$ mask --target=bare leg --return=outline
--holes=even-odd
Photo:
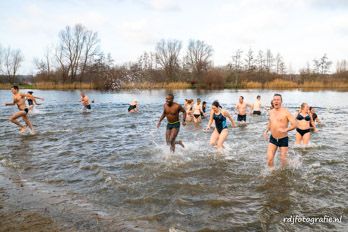
[[[269,168],[273,168],[274,166],[274,158],[277,148],[277,146],[271,143],[269,143],[267,151],[267,163]]]
[[[16,113],[11,116],[9,120],[13,123],[20,127],[21,132],[25,132],[24,131],[26,127],[20,124],[17,119],[18,118],[24,115],[25,115],[27,114],[23,111],[20,111]]]
[[[220,135],[217,130],[218,129],[214,129],[214,130],[211,136],[210,141],[210,145],[215,146],[217,142],[217,139],[218,141]]]
[[[287,161],[288,147],[280,147],[280,152],[281,166],[284,167],[287,165]]]
[[[34,131],[33,127],[26,114],[22,116],[23,119],[28,127],[31,129],[32,133],[34,133]]]
[[[170,145],[170,138],[171,130],[168,130],[167,128],[166,132],[166,136],[165,134],[166,138],[166,141],[167,145]]]
[[[219,136],[217,144],[217,149],[222,149],[223,147],[224,149],[223,144],[226,139],[228,135],[228,131],[227,129],[223,129],[220,135]]]
[[[310,141],[311,135],[309,131],[308,133],[304,134],[302,138],[303,140],[303,144],[308,145],[309,141]]]
[[[301,144],[302,137],[297,131],[296,133],[296,139],[295,144]]]
[[[169,149],[174,153],[175,151],[175,147],[176,141],[175,141],[179,131],[179,129],[175,128],[174,128],[170,130],[170,135],[169,139],[171,148]]]

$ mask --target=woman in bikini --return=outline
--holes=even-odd
[[[295,144],[302,144],[307,145],[309,142],[311,137],[310,130],[310,125],[313,124],[313,119],[311,115],[309,113],[309,107],[307,103],[303,103],[302,102],[301,107],[296,117],[297,122],[296,135],[296,140]],[[318,132],[317,131],[314,124],[314,132]]]

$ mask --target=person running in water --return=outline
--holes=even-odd
[[[80,97],[81,95],[81,99],[80,100],[84,108],[82,109],[86,110],[89,109],[87,110],[91,110],[91,107],[88,96],[84,94],[86,93],[82,92],[81,91]]]
[[[279,146],[280,151],[281,165],[284,167],[286,164],[286,160],[288,149],[288,131],[294,130],[297,126],[297,123],[295,119],[287,109],[282,107],[282,96],[279,94],[274,94],[272,102],[274,108],[270,112],[269,121],[266,129],[264,133],[265,139],[269,130],[271,133],[269,143],[267,151],[267,163],[269,167],[273,169],[274,165],[274,157],[276,152]],[[288,127],[290,121],[291,127]]]
[[[203,113],[202,105],[201,100],[200,98],[197,98],[197,101],[195,105],[194,103],[193,110],[193,117],[194,115],[193,119],[196,127],[197,126],[198,126],[201,121]]]
[[[237,121],[243,123],[241,124],[245,124],[246,122],[247,107],[251,107],[251,105],[246,103],[245,101],[244,103],[244,98],[245,97],[241,96],[239,97],[239,101],[236,105],[236,110],[238,115],[237,120]]]
[[[311,121],[311,129],[314,129],[316,126],[316,122],[319,126],[321,123],[321,122],[318,117],[318,116],[315,111],[315,108],[313,107],[309,107],[309,113],[311,116],[313,120],[313,124]]]
[[[35,99],[39,99],[43,101],[44,101],[44,98],[36,97],[38,96],[33,96],[33,91],[29,91],[27,92],[28,94],[26,98],[29,106],[29,111],[32,111],[34,107],[34,103],[36,105],[41,105],[35,101],[37,100]]]
[[[135,99],[129,104],[128,111],[130,113],[134,113],[139,111],[138,108],[138,103],[136,99]]]
[[[186,124],[186,112],[184,108],[179,104],[175,102],[174,101],[174,95],[172,94],[168,94],[166,98],[166,102],[164,105],[163,113],[162,114],[157,125],[157,128],[159,128],[161,124],[161,122],[166,116],[168,123],[166,129],[166,139],[167,145],[170,145],[170,149],[174,154],[175,150],[175,145],[178,144],[184,147],[184,145],[181,140],[176,142],[176,138],[179,132],[180,127],[179,114],[181,111],[183,114],[183,120],[182,125],[185,126]]]
[[[26,131],[27,125],[30,129],[32,134],[36,133],[35,132],[31,123],[27,115],[30,109],[26,106],[25,101],[26,103],[26,98],[33,97],[35,98],[35,96],[27,94],[20,93],[19,90],[18,86],[14,86],[10,89],[13,95],[13,103],[5,103],[5,106],[8,106],[17,105],[19,112],[15,113],[11,116],[9,120],[13,123],[20,127],[20,132],[22,133]],[[26,124],[26,126],[24,126],[18,122],[17,118],[21,117],[23,117],[22,118]]]
[[[307,103],[302,103],[301,106],[301,108],[296,117],[297,122],[296,135],[296,140],[295,144],[302,144],[306,145],[309,143],[311,135],[310,132],[310,125],[313,124],[314,124],[314,122],[311,115],[309,113],[309,107]],[[315,125],[314,126],[314,132],[317,132]]]
[[[206,130],[210,130],[211,125],[214,119],[215,121],[215,128],[211,136],[210,140],[210,144],[220,150],[224,147],[223,144],[226,139],[227,139],[228,133],[228,129],[227,125],[226,118],[228,118],[232,124],[233,127],[237,127],[234,121],[229,112],[223,109],[222,108],[218,101],[214,101],[212,104],[212,108],[210,113],[210,117]]]
[[[261,97],[262,96],[258,95],[256,100],[254,104],[252,106],[252,114],[255,115],[261,115],[261,106],[262,108],[261,101]]]

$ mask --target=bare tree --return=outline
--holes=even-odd
[[[92,62],[94,56],[96,56],[99,52],[99,45],[100,39],[99,41],[97,32],[89,31],[89,30],[84,32],[85,39],[85,43],[83,47],[82,46],[83,52],[83,56],[81,62],[82,64],[80,78],[80,83],[82,79],[82,78],[84,74],[88,63]]]
[[[47,76],[52,70],[52,59],[51,55],[52,51],[50,47],[48,45],[45,50],[43,58],[39,59],[40,58],[34,58],[34,64],[38,70],[41,74],[45,73]]]
[[[21,50],[17,49],[14,50],[9,47],[4,51],[4,59],[5,73],[8,78],[8,80],[10,83],[14,83],[16,79],[16,76],[21,65],[24,59]]]
[[[204,72],[208,71],[208,67],[211,63],[210,58],[212,57],[213,51],[212,47],[204,42],[205,41],[197,40],[190,40],[189,43],[186,58],[185,56],[186,64],[192,71],[192,72],[196,78],[200,78],[202,77]]]
[[[332,62],[328,60],[328,58],[326,54],[325,54],[319,59],[315,59],[313,60],[314,64],[314,71],[315,73],[324,75],[328,73],[332,64]]]
[[[257,67],[260,72],[264,71],[265,67],[265,60],[264,55],[262,50],[259,50],[256,61],[256,63],[258,67]]]
[[[272,53],[270,49],[267,49],[266,54],[265,64],[265,68],[267,72],[271,72],[274,65],[274,58]]]
[[[342,73],[347,71],[348,69],[348,65],[347,60],[343,59],[343,60],[337,62],[336,69],[336,73]]]
[[[162,40],[157,43],[156,50],[156,61],[165,72],[166,78],[176,80],[176,75],[179,68],[180,67],[179,62],[179,55],[181,50],[182,44],[180,41],[176,40],[168,40],[166,41],[162,39]]]
[[[80,76],[80,81],[81,81],[86,69],[87,64],[92,61],[94,56],[98,54],[99,48],[99,41],[97,33],[86,29],[83,25],[77,23],[74,27],[66,26],[66,28],[59,33],[59,44],[56,53],[56,58],[65,76],[67,76],[70,80],[72,82],[76,80],[78,75]]]
[[[252,49],[249,49],[246,55],[246,58],[244,59],[245,63],[245,69],[249,72],[251,72],[255,70],[255,61]]]
[[[235,71],[240,72],[242,69],[242,50],[238,49],[234,54],[232,57],[232,69]]]
[[[277,75],[278,74],[284,74],[285,62],[284,64],[283,57],[279,54],[281,53],[277,53],[275,60],[275,66]]]

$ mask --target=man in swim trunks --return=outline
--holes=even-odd
[[[18,86],[14,86],[10,89],[13,95],[13,103],[5,103],[5,106],[8,106],[17,105],[19,112],[15,113],[11,116],[9,120],[13,123],[20,127],[20,131],[21,133],[25,132],[25,131],[28,125],[33,135],[35,132],[30,121],[29,120],[27,115],[29,111],[29,110],[25,103],[26,101],[26,97],[30,97],[29,94],[24,94],[19,92],[19,90]],[[22,117],[26,124],[27,126],[25,126],[21,125],[17,119],[20,117]]]
[[[86,93],[82,92],[81,91],[80,97],[81,95],[81,99],[80,100],[83,106],[84,106],[84,110],[89,109],[87,110],[91,110],[91,105],[90,105],[88,96],[84,94]]]
[[[237,121],[240,122],[246,123],[246,117],[247,111],[247,107],[251,107],[251,105],[246,103],[245,101],[244,103],[244,97],[242,96],[239,97],[239,101],[236,105],[236,110],[238,114]]]
[[[176,138],[179,132],[180,127],[179,114],[181,111],[183,114],[183,120],[182,125],[185,126],[186,124],[186,112],[184,108],[179,104],[173,101],[174,100],[174,96],[172,94],[168,94],[166,98],[166,102],[164,105],[164,109],[162,114],[157,125],[157,128],[159,128],[162,120],[166,117],[168,122],[166,130],[166,141],[169,146],[170,144],[170,150],[175,153],[175,145],[178,144],[184,147],[182,141],[176,141]]]
[[[258,95],[256,100],[254,104],[252,105],[252,109],[253,115],[261,115],[261,97],[262,96]]]
[[[269,113],[269,121],[265,132],[264,133],[265,138],[270,130],[271,134],[267,151],[267,163],[270,168],[273,168],[274,164],[274,157],[278,147],[280,148],[280,155],[282,167],[286,165],[286,158],[288,150],[288,131],[294,130],[297,126],[297,122],[291,113],[287,109],[282,107],[282,96],[279,94],[274,94],[273,100],[272,102],[274,107]],[[292,127],[288,127],[290,121]]]

